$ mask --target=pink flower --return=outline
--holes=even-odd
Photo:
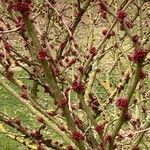
[[[108,40],[111,36],[115,36],[115,32],[113,31],[109,32],[109,34],[107,29],[103,29],[105,30],[102,30],[102,33],[105,37],[107,35]],[[106,34],[108,33],[108,35]]]
[[[43,61],[46,60],[47,54],[46,50],[42,48],[41,48],[38,53],[38,56],[39,60]]]
[[[14,72],[12,71],[8,71],[8,69],[5,73],[5,77],[9,80],[11,80],[13,78]]]
[[[131,149],[134,150],[139,150],[141,149],[137,146],[135,146]]]
[[[104,129],[104,124],[100,124],[96,126],[95,129],[98,133],[102,133]]]
[[[44,123],[44,119],[43,118],[39,116],[37,119],[39,123]]]
[[[74,81],[73,81],[72,85],[72,89],[77,92],[80,93],[84,92],[84,86],[82,82],[79,82],[79,84],[76,80]]]
[[[135,49],[133,53],[129,55],[128,54],[128,58],[129,60],[135,62],[133,63],[137,63],[144,59],[145,55],[146,57],[147,51],[146,50],[142,48],[137,48],[139,49]]]
[[[69,62],[67,66],[67,67],[71,67],[72,65],[76,63],[77,59],[75,58],[73,58],[69,61],[68,59]]]
[[[117,13],[117,18],[123,20],[127,15],[125,11],[123,10],[118,10]]]
[[[19,16],[18,15],[16,23],[16,27],[19,27],[24,26],[24,22],[23,17]]]
[[[68,99],[64,99],[66,98],[63,99],[58,101],[58,106],[61,108],[66,106],[67,104],[68,106]]]
[[[107,13],[104,11],[102,11],[100,15],[103,19],[107,19]]]
[[[120,30],[124,30],[123,23],[126,25],[126,27],[130,29],[131,28],[133,28],[132,21],[129,19],[124,19],[124,22],[122,22],[122,20],[120,20],[121,22],[119,23],[121,23]]]
[[[0,57],[1,59],[5,57],[4,53],[2,52],[0,52]]]
[[[83,73],[83,66],[79,66],[78,69],[79,72],[82,73]]]
[[[91,52],[89,53],[93,55],[91,56],[95,56],[97,53],[97,51],[95,47],[91,47],[89,52]]]
[[[79,141],[80,140],[84,140],[84,135],[79,131],[75,131],[74,133],[73,131],[72,137],[73,139]]]
[[[128,107],[128,100],[125,98],[119,98],[116,103],[116,105],[119,109],[124,110]]]
[[[58,67],[54,67],[56,68],[52,68],[52,69],[54,76],[57,76],[55,77],[59,76],[60,72]]]
[[[126,112],[124,118],[125,116],[125,121],[129,121],[131,118],[132,117],[130,112]]]
[[[128,28],[132,28],[133,27],[132,22],[130,19],[125,19],[124,22],[127,27]]]
[[[67,145],[67,150],[74,150],[72,146],[70,144],[68,147]]]
[[[66,131],[66,129],[64,125],[62,123],[59,127],[60,130],[62,131]]]
[[[102,12],[103,11],[107,11],[107,4],[105,0],[104,2],[100,2],[99,6]]]
[[[146,78],[148,74],[143,71],[143,69],[141,69],[139,73],[140,80],[141,79],[142,79]]]
[[[21,121],[19,117],[17,117],[12,121],[19,126],[21,125]]]
[[[28,15],[30,13],[31,9],[31,2],[16,2],[16,3],[12,5],[12,9],[15,11],[18,11],[24,14]]]
[[[4,31],[3,27],[0,26],[0,31]]]
[[[104,139],[105,143],[111,142],[112,138],[112,136],[110,135],[106,135]]]
[[[82,124],[82,121],[78,118],[77,117],[74,121],[74,122],[79,128]]]
[[[5,43],[4,41],[4,46],[7,51],[9,52],[12,48],[13,47],[9,44],[11,43],[9,43],[6,41]]]
[[[37,148],[37,150],[45,150],[44,146],[40,144],[39,144]]]
[[[103,29],[105,30],[102,30],[102,34],[105,36],[107,34],[108,30],[107,29]]]
[[[20,95],[22,98],[28,100],[29,96],[28,98],[28,94],[27,91],[23,90]]]
[[[60,45],[60,49],[63,50],[65,47],[65,43],[63,41]]]
[[[133,43],[137,43],[139,40],[139,36],[138,35],[134,35],[132,38]]]

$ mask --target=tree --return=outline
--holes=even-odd
[[[149,20],[148,15],[149,2],[129,0],[112,1],[96,0],[77,1],[33,0],[19,0],[11,1],[1,0],[1,24],[0,31],[1,49],[0,53],[1,61],[1,74],[0,85],[28,109],[36,118],[35,122],[40,122],[40,127],[34,130],[26,127],[19,117],[9,117],[5,112],[0,112],[0,121],[3,122],[5,127],[9,126],[17,130],[20,134],[25,135],[23,139],[13,135],[13,131],[8,134],[9,137],[23,144],[30,149],[44,150],[42,149],[71,150],[75,149],[86,150],[99,150],[104,149],[109,150],[116,149],[140,149],[145,145],[150,146],[143,142],[149,134],[147,132],[150,126],[149,111],[149,85],[148,73],[144,70],[149,69],[149,58],[148,54],[150,49],[149,36]],[[18,79],[18,68],[22,72],[26,74],[28,78],[25,80]],[[58,139],[53,138],[56,134]],[[43,100],[46,95],[47,100]]]

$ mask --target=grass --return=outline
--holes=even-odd
[[[21,118],[21,120],[27,127],[30,126],[31,128],[35,126],[36,126],[34,122],[34,116],[28,112],[27,108],[24,106],[14,97],[4,89],[1,86],[0,89],[0,111],[3,112],[9,116],[13,118],[17,117]],[[0,133],[0,150],[26,150],[25,146],[22,145],[16,141],[15,141],[11,139],[5,135]],[[18,76],[19,77],[26,76],[22,73],[18,73],[17,77]],[[15,132],[15,130],[11,128],[7,128],[11,131]],[[16,92],[17,90],[17,88],[13,86],[13,88]]]
[[[23,122],[29,123],[30,122],[30,118],[26,115],[27,113],[27,111],[18,101],[7,92],[4,89],[0,88],[0,105],[1,103],[0,107],[0,111],[1,111],[7,114],[12,117],[14,117],[19,116]],[[10,139],[11,138],[6,137],[6,135],[2,134],[0,134],[0,150],[24,150],[25,148],[25,147],[20,145],[19,143],[15,141]]]
[[[13,96],[0,86],[0,112],[3,112],[9,116],[13,118],[18,117],[22,120],[21,121],[25,127],[28,127],[31,131],[40,127],[40,125],[36,120],[36,119],[35,115],[31,114],[27,108],[23,105]],[[27,148],[21,144],[16,141],[13,140],[6,136],[6,134],[0,133],[0,150],[27,150]],[[43,91],[41,91],[39,94],[40,103],[43,105],[45,105],[50,104],[49,97],[43,94],[40,93],[44,91],[41,89],[39,89]],[[22,72],[18,72],[20,73],[17,73],[16,77],[20,79],[27,85],[31,85],[32,83],[31,81],[24,78],[27,75]],[[51,138],[57,140],[61,139],[60,138],[59,136],[51,131],[45,132],[44,131],[44,135],[50,137],[47,135],[51,135]],[[15,91],[19,93],[18,89],[14,86],[9,83],[8,84],[12,86]],[[7,126],[9,130],[15,133],[16,131],[10,127]],[[1,121],[0,123],[1,125]],[[17,133],[18,135],[18,132]]]

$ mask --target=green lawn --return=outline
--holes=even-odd
[[[4,112],[10,116],[13,117],[17,117],[17,116],[21,118],[21,120],[22,120],[27,123],[30,123],[30,118],[26,115],[27,113],[26,107],[25,109],[16,99],[7,92],[4,89],[0,88],[0,111]],[[13,140],[12,140],[4,135],[5,134],[0,134],[0,150],[24,150],[25,148],[26,147],[22,146],[17,142]]]
[[[35,127],[35,121],[32,120],[34,120],[33,115],[28,112],[27,108],[20,103],[16,98],[11,95],[4,89],[0,86],[0,111],[3,112],[9,116],[13,118],[17,117],[21,118],[21,120],[25,126]],[[19,143],[11,139],[4,134],[0,133],[0,150],[26,150],[27,148]],[[26,76],[24,74],[20,73],[19,72],[18,77]],[[15,130],[11,128],[9,128],[10,131],[14,131],[15,133]],[[14,89],[17,91],[18,91],[16,87],[14,85],[13,88]]]

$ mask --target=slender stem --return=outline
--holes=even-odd
[[[72,35],[73,35],[76,28],[80,22],[82,17],[86,11],[90,4],[91,0],[87,0],[87,1],[83,7],[84,8],[80,9],[80,13],[79,11],[80,15],[76,17],[74,22],[71,28]],[[69,37],[70,37],[69,34],[69,32],[66,36],[66,37],[63,43],[64,43],[65,46],[67,45]],[[61,56],[65,47],[64,48],[60,49],[58,53],[58,58]]]
[[[110,141],[107,145],[107,150],[112,150],[113,145],[115,138],[116,137],[118,133],[125,121],[125,114],[127,110],[123,110],[120,115],[119,120],[117,122],[115,128],[114,126],[114,130],[112,134],[112,138],[111,143]],[[133,81],[130,86],[128,90],[127,95],[128,102],[130,102],[131,99],[135,89],[136,89],[136,87],[140,79],[139,77],[139,73],[142,67],[142,62],[138,63],[136,68]]]
[[[58,86],[54,76],[53,75],[52,70],[49,66],[47,61],[45,60],[40,62],[44,71],[46,77],[46,81],[47,81],[50,87],[50,89],[52,92],[52,96],[56,102],[57,102],[63,99],[64,96],[63,95],[59,87]],[[35,28],[33,24],[29,18],[30,17],[25,16],[24,18],[29,37],[31,37],[34,49],[33,52],[33,56],[35,59],[37,55],[37,51],[41,48],[40,42],[38,38],[37,34],[35,30]],[[77,130],[77,129],[74,122],[72,115],[69,110],[68,106],[64,106],[66,107],[62,108],[63,112],[67,122],[68,127],[70,128],[72,132],[78,131]],[[85,146],[83,142],[84,141],[75,141],[76,146],[81,150],[85,150]]]
[[[88,107],[84,99],[84,96],[81,94],[76,95],[78,96],[78,98],[80,101],[83,109],[87,115],[87,116],[91,122],[94,126],[95,128],[97,125],[96,119],[95,121],[91,108],[90,110],[90,107]],[[103,143],[103,147],[105,145],[103,139],[103,135],[101,134],[99,134],[99,137],[101,141]]]
[[[137,138],[133,143],[130,148],[131,150],[134,146],[138,146],[142,140],[144,136],[147,131],[146,129],[149,129],[150,125],[150,117],[145,125],[145,130],[142,130],[142,133],[141,131]]]
[[[12,95],[15,97],[25,106],[35,115],[38,117],[39,117],[43,118],[48,127],[54,131],[64,139],[64,142],[65,140],[68,144],[70,142],[74,145],[73,143],[68,136],[63,133],[54,123],[47,118],[41,113],[31,105],[30,101],[28,101],[20,97],[12,88],[1,79],[0,81],[0,85],[4,88]]]

